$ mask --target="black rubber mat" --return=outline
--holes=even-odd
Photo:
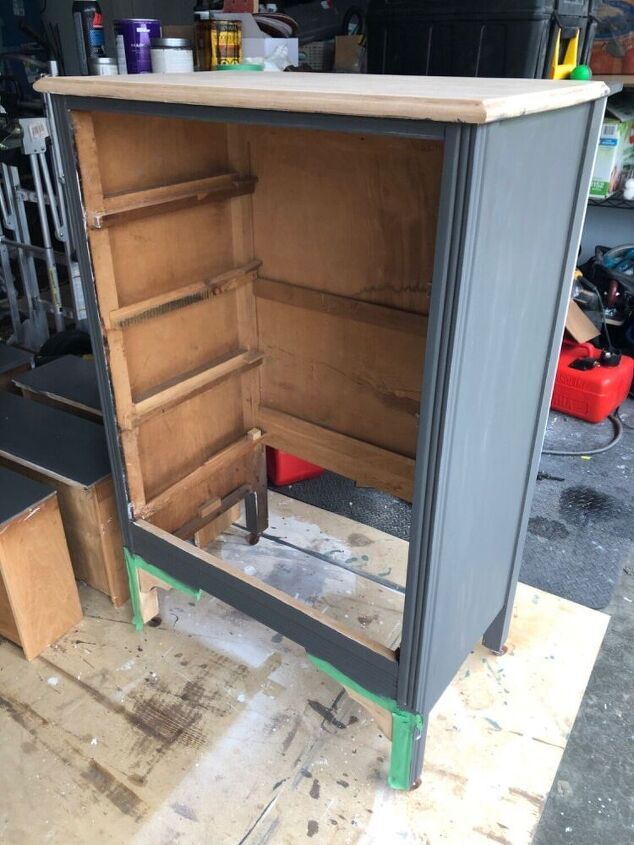
[[[520,579],[528,584],[590,607],[601,609],[608,604],[631,550],[634,539],[634,431],[625,428],[621,441],[609,451],[592,457],[561,457],[542,455],[525,546]],[[405,502],[370,488],[357,487],[351,480],[326,471],[320,478],[273,489],[291,497],[353,519],[404,539],[409,539],[410,506]],[[559,414],[551,413],[545,440],[545,447],[563,450],[591,449],[609,441],[613,435],[610,421],[593,425]],[[626,423],[634,426],[634,402],[629,400],[620,411]]]

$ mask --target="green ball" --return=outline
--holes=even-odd
[[[570,74],[570,78],[574,80],[581,80],[586,81],[592,79],[592,72],[589,66],[581,64],[575,67]]]

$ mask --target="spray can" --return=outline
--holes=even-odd
[[[83,75],[90,75],[91,71],[90,63],[92,59],[105,57],[103,23],[103,18],[99,3],[94,0],[73,0],[72,11],[76,39],[79,55],[81,71]]]

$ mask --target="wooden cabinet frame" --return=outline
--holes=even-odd
[[[477,640],[500,652],[507,636],[529,509],[605,98],[479,124],[143,101],[64,95],[61,89],[51,98],[58,129],[94,347],[124,539],[129,552],[190,587],[206,591],[297,642],[346,685],[392,714],[392,785],[403,789],[418,781],[422,764],[427,715]],[[315,614],[310,608],[173,534],[186,523],[205,518],[194,490],[212,479],[211,504],[239,489],[247,496],[249,527],[257,535],[266,519],[263,449],[266,442],[413,501],[412,526],[401,646],[396,652],[341,624]],[[253,165],[242,139],[272,128],[283,147],[285,133],[312,133],[313,148],[340,132],[343,158],[346,144],[402,145],[395,174],[394,214],[383,222],[399,245],[395,257],[402,268],[418,251],[417,238],[428,238],[432,251],[431,296],[421,288],[406,305],[341,294],[318,284],[265,275],[262,270],[275,265],[271,240],[279,197],[261,158]],[[315,343],[339,320],[339,337],[378,339],[389,363],[396,347],[408,372],[420,368],[420,406],[414,426],[398,409],[413,415],[409,391],[385,401],[384,418],[365,399],[352,422],[345,406],[329,411],[341,427],[335,431],[318,419],[321,405],[302,415],[287,410],[297,399],[284,389],[299,364],[282,362],[273,322],[258,324],[255,309],[287,318],[289,309],[302,309],[304,327],[314,318],[315,333],[288,334],[296,343]],[[219,200],[232,206],[226,224],[233,250],[232,267],[214,266],[205,278],[184,277],[168,289],[116,301],[122,264],[115,268],[108,239],[131,224],[139,254],[123,251],[133,274],[144,259],[142,221],[167,212],[185,214]],[[121,121],[191,121],[194,149],[204,146],[198,134],[204,124],[226,127],[227,169],[110,194],[102,188],[104,155],[125,156],[125,138],[102,130],[109,117]],[[237,336],[228,349],[177,378],[130,388],[130,344],[126,350],[122,332],[168,310],[232,296]],[[140,426],[218,385],[244,384],[237,398],[226,388],[222,407],[241,401],[241,430],[224,432],[214,453],[171,481],[155,467],[156,482],[148,482],[148,444]],[[407,173],[415,185],[424,183],[410,148],[437,161],[438,199],[430,217],[426,197],[404,187]],[[362,357],[337,379],[356,379],[361,397],[376,370],[362,374]],[[259,191],[269,190],[277,203],[248,226]],[[338,214],[327,162],[323,162],[325,213]],[[397,200],[401,190],[401,209],[419,233],[404,235]],[[297,262],[312,250],[307,239],[291,256]],[[83,195],[75,173],[74,121]],[[197,513],[172,505],[195,500]],[[266,245],[264,259],[253,250],[253,240]],[[382,182],[376,208],[387,209]],[[260,158],[273,148],[264,144],[256,149]],[[430,231],[419,229],[426,214]],[[202,221],[196,235],[206,237]]]

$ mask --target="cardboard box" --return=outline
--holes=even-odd
[[[365,72],[366,58],[365,36],[361,35],[353,35],[347,36],[336,36],[335,43],[334,71],[338,73],[360,73]]]
[[[605,199],[620,189],[624,170],[631,168],[634,161],[634,120],[622,120],[615,116],[606,116],[601,132],[595,165],[590,188],[590,198]]]
[[[566,329],[577,343],[584,343],[599,336],[600,332],[585,313],[575,301],[571,299],[569,303],[565,326]]]

